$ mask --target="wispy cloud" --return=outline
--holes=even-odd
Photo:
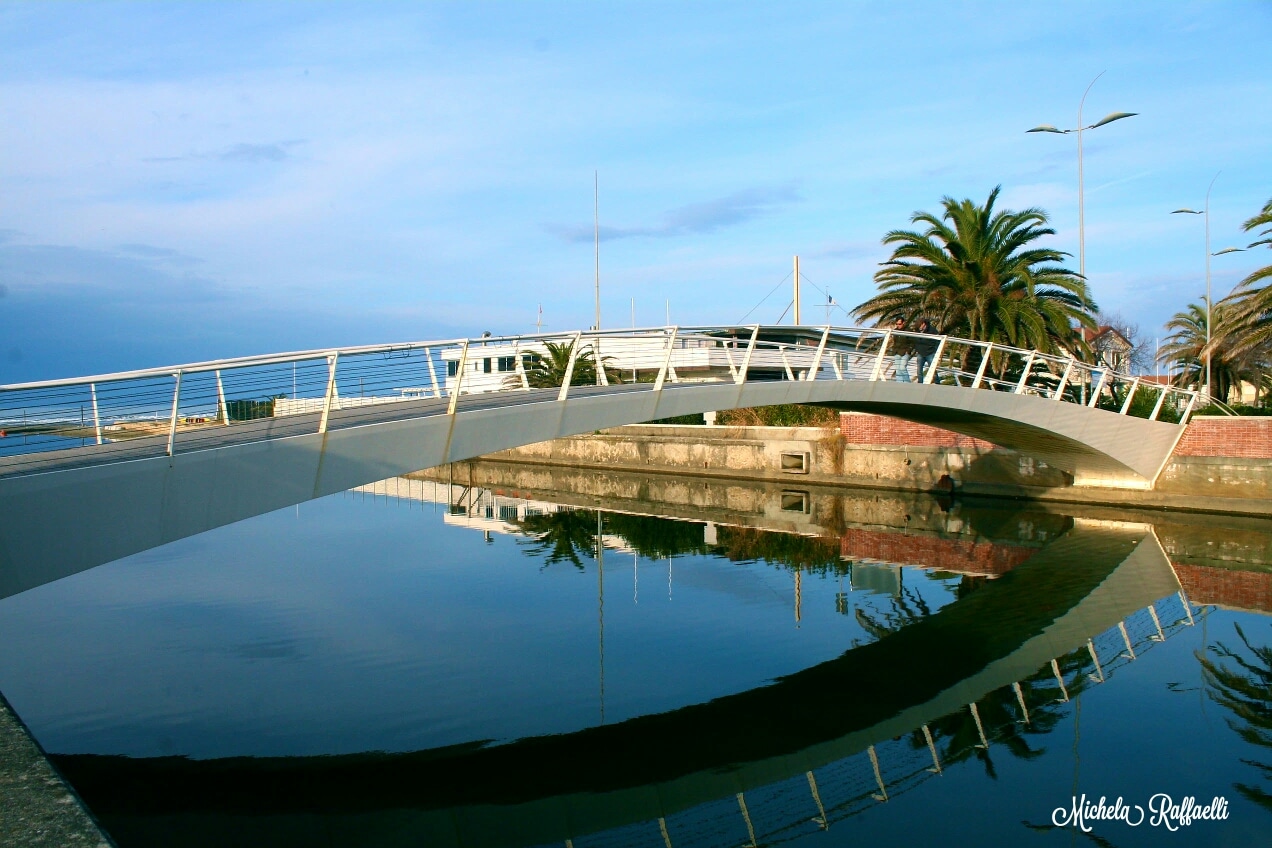
[[[157,247],[150,245],[134,243],[118,245],[118,251],[124,254],[138,257],[156,262],[161,262],[171,265],[187,266],[200,264],[204,261],[174,249]]]
[[[653,225],[622,227],[600,226],[600,237],[602,241],[639,237],[661,238],[710,233],[726,227],[737,225],[767,214],[779,207],[801,200],[793,185],[777,187],[759,187],[747,189],[714,200],[682,206],[665,212],[660,223]],[[594,228],[587,225],[547,225],[546,230],[569,242],[587,242],[594,238]]]
[[[848,259],[854,259],[872,256],[879,253],[883,250],[878,241],[862,240],[847,241],[841,240],[826,244],[822,247],[812,252],[810,256],[821,258]]]
[[[219,158],[223,161],[256,162],[277,162],[282,161],[289,157],[287,147],[295,144],[295,142],[286,142],[273,144],[259,144],[241,143],[234,145],[220,154]]]
[[[244,162],[248,163],[281,162],[293,157],[291,149],[304,143],[305,139],[294,139],[271,143],[257,143],[241,142],[213,152],[193,152],[186,155],[146,157],[141,160],[148,163],[165,163],[202,160],[216,160],[226,162]]]

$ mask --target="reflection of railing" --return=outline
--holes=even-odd
[[[629,846],[699,846],[776,845],[825,829],[902,794],[943,773],[949,765],[975,755],[977,749],[988,752],[996,742],[1031,725],[1043,710],[1065,710],[1070,698],[1086,688],[1106,682],[1114,672],[1209,613],[1209,608],[1194,609],[1182,592],[1156,602],[1089,640],[1087,645],[1054,660],[1001,693],[990,693],[978,701],[982,705],[995,699],[1012,707],[1001,722],[993,723],[975,703],[967,706],[961,718],[975,729],[970,742],[959,744],[955,736],[942,731],[940,725],[961,717],[951,714],[914,730],[909,736],[877,740],[862,753],[781,781],[687,809],[662,818],[573,838],[572,844],[581,848],[625,848]]]
[[[519,403],[517,394],[544,390],[561,402],[583,390],[577,376],[593,373],[595,386],[584,392],[661,391],[668,383],[845,380],[900,380],[1028,395],[1156,420],[1164,415],[1186,422],[1197,394],[1180,388],[1143,386],[1139,378],[1066,357],[957,338],[861,328],[748,326],[647,329],[464,339],[334,349],[220,360],[80,378],[0,386],[0,434],[23,437],[0,471],[20,471],[38,462],[27,454],[67,449],[67,439],[89,441],[78,453],[93,462],[173,453],[423,415],[457,413],[462,395],[500,395]],[[568,345],[568,356],[553,364],[544,356],[548,343]],[[923,373],[910,371],[909,357],[914,350],[925,352]]]

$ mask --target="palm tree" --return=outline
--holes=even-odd
[[[942,198],[943,214],[916,212],[910,221],[927,227],[923,230],[893,230],[882,241],[894,247],[892,256],[874,276],[881,292],[853,310],[858,319],[886,324],[902,317],[910,323],[924,316],[949,334],[1052,353],[1090,353],[1075,325],[1095,328],[1095,307],[1084,278],[1058,264],[1067,254],[1054,249],[1028,246],[1041,237],[1054,234],[1043,211],[1034,207],[1019,211],[993,211],[1001,187],[996,187],[982,206],[969,199]]]
[[[559,388],[563,383],[575,341],[556,343],[546,341],[544,345],[546,354],[531,354],[531,363],[525,368],[527,381],[531,388]],[[596,366],[592,349],[583,349],[575,356],[570,385],[592,385],[597,383]],[[520,385],[520,377],[510,377],[506,382],[511,385]]]
[[[1256,385],[1261,384],[1272,356],[1272,265],[1267,265],[1255,271],[1240,282],[1225,301],[1229,306],[1236,333],[1233,342],[1234,349],[1237,353],[1251,356],[1262,366],[1255,378]],[[1268,200],[1260,213],[1245,222],[1242,227],[1248,232],[1258,231],[1260,238],[1250,244],[1251,248],[1262,245],[1272,248],[1272,200]]]
[[[1203,298],[1202,303],[1191,303],[1184,312],[1177,313],[1165,326],[1173,332],[1167,336],[1159,354],[1160,360],[1170,368],[1177,369],[1173,381],[1178,386],[1201,386],[1207,384],[1206,355],[1210,357],[1210,379],[1212,395],[1225,403],[1233,387],[1253,376],[1254,360],[1249,353],[1238,353],[1237,340],[1242,336],[1230,301],[1219,301],[1211,312],[1214,328],[1207,348],[1207,312]]]

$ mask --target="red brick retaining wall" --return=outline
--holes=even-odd
[[[1234,457],[1272,459],[1272,417],[1207,417],[1192,418],[1175,451],[1176,456]]]
[[[1272,459],[1272,417],[1207,417],[1192,418],[1174,454],[1178,456],[1226,457]],[[989,450],[997,447],[991,443],[928,425],[913,423],[880,415],[856,413],[843,413],[840,420],[840,429],[846,443],[855,445],[954,448]]]
[[[847,444],[863,445],[959,448],[979,450],[989,450],[995,447],[992,443],[931,426],[874,414],[844,413],[840,419],[840,430]]]

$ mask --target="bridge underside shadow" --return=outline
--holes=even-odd
[[[734,408],[804,403],[880,413],[945,428],[1020,451],[1084,479],[1146,483],[1154,479],[1175,446],[1180,427],[1034,397],[932,384],[820,380],[811,382],[681,383],[656,391],[646,384],[572,388],[567,401],[556,401],[556,390],[465,396],[454,415],[446,415],[441,401],[385,406],[398,417],[366,423],[366,411],[333,411],[329,431],[222,445],[210,448],[0,479],[0,598],[110,561],[233,522],[393,476],[537,442],[668,417]]]
[[[312,757],[191,760],[180,757],[59,756],[56,761],[110,828],[142,844],[166,844],[176,829],[185,844],[284,844],[283,835],[301,833],[311,840],[343,832],[351,844],[427,844],[490,848],[546,843],[656,818],[798,776],[854,755],[879,742],[904,735],[1028,677],[1130,614],[1179,589],[1167,559],[1150,527],[1079,520],[1069,533],[1008,574],[942,610],[868,644],[758,688],[665,712],[559,735],[531,737],[500,745],[476,743],[420,752]]]

